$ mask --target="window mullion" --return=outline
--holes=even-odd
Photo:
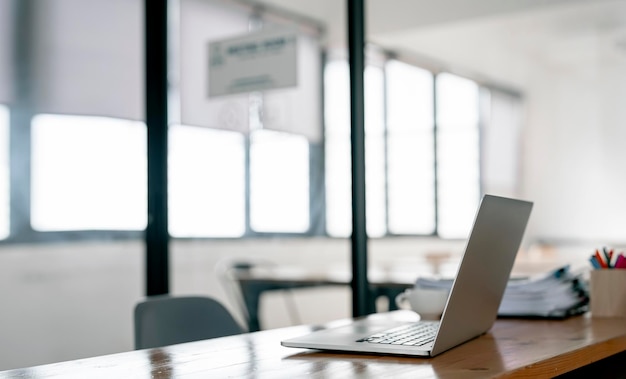
[[[387,79],[386,60],[385,62],[382,76],[384,93],[383,98],[383,134],[384,174],[384,197],[385,195],[384,204],[385,204],[384,211],[384,216],[385,218],[384,223],[386,231],[385,234],[390,236],[389,213],[389,158],[388,154],[389,148],[388,137],[389,139],[388,130],[388,92]],[[384,59],[387,60],[388,56]]]
[[[34,26],[34,1],[30,0],[14,2],[15,22],[15,41],[23,41],[14,45],[14,78],[15,99],[10,114],[9,149],[10,193],[10,233],[9,238],[15,240],[27,240],[33,234],[30,220],[31,200],[31,129],[30,125],[33,114],[33,98],[32,87],[34,60],[33,56],[35,43],[33,34]]]
[[[438,154],[438,113],[437,106],[438,108],[437,88],[438,74],[434,72],[432,84],[433,98],[433,128],[434,160],[433,158],[434,166],[434,235],[439,237],[439,189],[438,185],[439,181]]]
[[[246,238],[255,234],[251,226],[251,199],[250,201],[251,193],[251,188],[250,181],[251,177],[250,173],[251,173],[250,163],[251,135],[247,134],[244,141],[245,146],[244,150],[245,158],[244,156],[245,168],[245,223],[245,234]]]

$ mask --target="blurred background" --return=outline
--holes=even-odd
[[[516,267],[519,273],[541,271],[565,263],[582,268],[595,246],[626,247],[626,148],[626,0],[472,0],[370,0],[366,1],[365,142],[367,225],[371,278],[397,274],[412,280],[420,274],[453,275],[482,193],[531,199],[535,205]],[[144,236],[147,220],[147,148],[145,112],[144,7],[142,0],[0,0],[0,327],[0,370],[132,350],[132,308],[145,295]],[[328,274],[349,278],[351,221],[349,70],[347,59],[346,2],[333,0],[169,0],[168,36],[169,130],[168,175],[171,293],[202,294],[218,298],[244,323],[245,316],[224,279],[229,263],[242,261],[280,267],[289,275]],[[275,30],[297,37],[297,85],[286,88],[209,97],[209,43]],[[303,323],[317,323],[350,316],[350,287],[333,286],[264,294],[260,314],[265,329]]]

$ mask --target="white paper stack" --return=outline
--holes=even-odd
[[[514,279],[510,280],[505,291],[498,313],[499,317],[537,317],[560,318],[584,312],[588,309],[589,293],[581,274],[572,274],[567,265],[551,272],[527,279]],[[427,288],[451,288],[453,281],[448,279],[417,278],[416,287]]]

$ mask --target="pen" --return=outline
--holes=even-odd
[[[611,260],[608,249],[605,247],[603,247],[603,252],[605,260],[606,263],[608,268],[611,268]]]
[[[595,253],[595,257],[597,260],[597,261],[601,267],[602,268],[608,268],[608,266],[604,260],[603,259],[598,249],[596,249]]]
[[[594,269],[600,269],[601,267],[597,260],[598,259],[594,256],[591,256],[589,259],[589,260],[592,265]]]
[[[622,269],[626,269],[626,259],[622,253],[620,253],[615,263],[614,268]]]

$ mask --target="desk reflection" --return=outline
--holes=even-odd
[[[303,374],[319,375],[328,372],[345,374],[345,377],[386,377],[393,371],[393,377],[430,378],[456,377],[463,378],[481,378],[494,376],[504,371],[504,362],[497,341],[490,332],[484,335],[441,354],[434,358],[410,357],[373,354],[361,354],[319,351],[315,350],[301,352],[282,358],[286,361],[295,360],[300,363],[299,371]]]
[[[150,371],[152,379],[170,379],[174,377],[174,369],[171,358],[167,351],[157,348],[148,351],[149,358],[151,370]]]

